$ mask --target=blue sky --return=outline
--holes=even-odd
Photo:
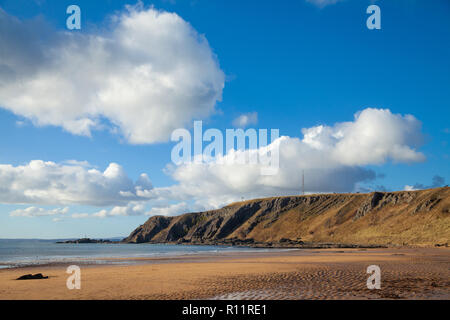
[[[320,7],[313,1],[218,1],[214,0],[166,1],[144,1],[140,11],[155,9],[176,14],[207,40],[212,59],[218,64],[204,79],[225,85],[215,93],[222,97],[198,114],[187,113],[186,128],[190,129],[193,120],[201,119],[205,128],[232,129],[233,120],[245,113],[257,112],[257,121],[251,128],[279,128],[280,135],[303,139],[302,129],[324,125],[332,128],[336,123],[356,121],[355,114],[368,108],[390,109],[389,120],[397,114],[406,130],[399,133],[401,143],[417,153],[407,161],[388,150],[383,161],[374,160],[358,161],[357,157],[339,163],[355,175],[356,169],[371,172],[354,179],[344,186],[327,190],[318,187],[310,192],[335,191],[402,190],[407,186],[432,186],[432,178],[439,175],[447,184],[450,179],[450,123],[450,3],[446,1],[365,1],[347,0]],[[154,189],[181,185],[183,189],[196,189],[183,178],[176,179],[166,169],[174,143],[162,138],[150,138],[137,144],[119,132],[99,127],[92,130],[89,136],[77,134],[60,125],[38,125],[35,118],[44,119],[46,115],[23,111],[11,97],[0,92],[0,165],[25,166],[32,160],[50,161],[63,166],[66,160],[88,161],[90,167],[102,172],[112,163],[118,163],[131,181],[136,181],[142,172],[147,174]],[[262,195],[295,193],[295,183],[272,188],[264,184],[233,189],[224,182],[223,194],[229,191],[228,197],[219,199],[201,189],[201,180],[210,177],[203,172],[197,177],[198,194],[174,195],[179,189],[171,190],[172,196],[161,196],[153,201],[131,201],[145,207],[140,214],[120,214],[99,218],[91,217],[94,213],[128,205],[110,202],[94,205],[78,194],[73,201],[28,200],[5,200],[0,206],[0,238],[48,238],[90,236],[103,237],[126,235],[147,219],[152,207],[159,207],[154,213],[171,214],[192,210],[215,207],[225,201]],[[71,4],[79,4],[82,14],[82,30],[71,32],[81,36],[114,32],[108,17],[121,15],[130,1],[50,1],[0,0],[0,6],[9,17],[14,17],[23,23],[32,19],[44,29],[49,27],[49,38],[66,31],[66,7]],[[369,30],[366,26],[366,8],[373,2],[381,8],[381,30]],[[47,214],[24,214],[10,215],[15,210],[23,210],[30,207],[40,208]],[[192,63],[178,46],[172,54],[182,63]],[[47,215],[49,210],[68,207],[68,213]],[[0,36],[12,31],[7,24],[2,23]],[[75,86],[75,94],[84,95],[84,89]],[[84,65],[82,58],[73,62],[75,67]],[[106,118],[101,120],[107,128],[112,120]],[[417,120],[413,123],[405,120],[408,114]],[[160,114],[166,112],[164,106],[158,105]],[[62,199],[72,198],[68,190]],[[155,46],[149,45],[145,50],[157,50]],[[86,62],[92,59],[86,50]],[[43,37],[43,32],[29,37]],[[371,134],[376,136],[381,124]],[[33,187],[41,193],[50,191]],[[220,70],[225,80],[220,82]],[[72,214],[83,214],[77,219]],[[180,169],[179,176],[187,173]],[[419,138],[408,138],[417,134]]]

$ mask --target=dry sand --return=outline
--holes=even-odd
[[[298,250],[283,252],[247,253],[222,254],[214,256],[207,256],[149,259],[129,259],[117,261],[133,264],[115,265],[81,265],[81,290],[67,290],[66,281],[69,275],[65,273],[67,265],[57,265],[51,266],[0,270],[0,299],[185,299],[450,299],[450,250],[446,248],[418,248],[416,249],[346,249]],[[366,286],[367,277],[366,268],[373,264],[381,267],[381,290],[369,290]],[[42,273],[50,279],[16,281],[17,277],[29,273]]]

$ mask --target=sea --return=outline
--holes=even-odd
[[[55,243],[64,240],[14,239],[0,239],[0,269],[55,264],[123,264],[138,263],[139,258],[164,257],[173,257],[189,255],[212,255],[230,252],[260,252],[272,250],[272,249],[224,246],[194,245],[150,244],[95,243],[91,244],[77,244]]]

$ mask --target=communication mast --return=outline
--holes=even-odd
[[[304,176],[304,170],[302,170],[302,195],[305,195],[305,191]]]

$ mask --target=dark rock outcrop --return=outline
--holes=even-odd
[[[359,208],[358,209],[354,218],[354,220],[358,219],[364,216],[378,205],[380,201],[384,197],[384,193],[379,192],[375,192],[371,194],[371,197],[366,200],[363,205]]]
[[[43,279],[48,279],[48,276],[44,276],[40,273],[32,275],[33,274],[27,274],[20,277],[15,280],[26,280]]]

